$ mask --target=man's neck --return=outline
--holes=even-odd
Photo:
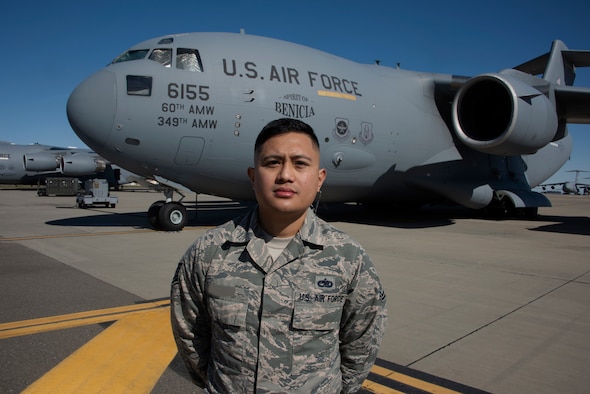
[[[275,237],[284,238],[295,236],[305,221],[307,210],[301,214],[286,214],[282,215],[280,214],[266,215],[262,212],[259,211],[258,219],[259,223],[265,232]]]

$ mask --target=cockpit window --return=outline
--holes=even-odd
[[[176,69],[185,70],[193,72],[203,72],[203,66],[200,55],[198,50],[190,48],[177,48],[176,51],[176,60],[175,58]],[[170,68],[172,64],[173,54],[173,48],[155,48],[149,55],[148,59],[157,62],[165,67]],[[142,49],[140,50],[130,50],[124,53],[111,62],[114,63],[145,59],[150,50],[148,49]]]
[[[174,42],[174,38],[172,37],[162,38],[158,43],[158,45],[168,44],[172,44]]]
[[[144,59],[148,52],[148,49],[143,49],[141,50],[130,50],[124,53],[112,61],[113,65],[115,63],[125,62],[128,61]]]
[[[170,67],[172,62],[172,49],[168,48],[162,48],[158,49],[154,49],[152,53],[150,54],[149,59],[157,62],[161,64],[166,67]]]
[[[186,48],[178,48],[176,58],[176,68],[195,72],[202,72],[203,70],[201,59],[198,50],[194,49]]]
[[[151,96],[152,86],[152,77],[148,76],[143,76],[127,75],[127,94],[137,96]]]

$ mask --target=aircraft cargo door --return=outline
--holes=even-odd
[[[186,136],[181,138],[177,152],[174,160],[176,164],[181,165],[185,165],[189,166],[198,164],[200,160],[205,142],[204,138],[196,137],[190,137]]]

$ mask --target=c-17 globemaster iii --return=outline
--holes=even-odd
[[[122,169],[115,166],[91,150],[71,147],[60,147],[40,144],[36,143],[27,145],[15,144],[0,140],[0,184],[13,184],[30,185],[40,183],[51,177],[68,177],[81,179],[100,178],[107,179],[110,187],[117,188],[121,185],[134,181],[133,175]]]
[[[156,228],[179,231],[186,223],[186,207],[173,200],[173,190],[184,187],[195,192],[246,200],[254,198],[245,169],[253,163],[253,143],[259,131],[268,121],[281,117],[299,118],[312,126],[320,138],[322,163],[328,174],[321,196],[323,202],[359,202],[367,204],[419,204],[450,201],[472,209],[492,208],[499,212],[535,214],[538,207],[551,206],[546,197],[531,190],[557,172],[569,157],[573,146],[566,123],[590,123],[590,88],[572,88],[576,67],[590,66],[590,51],[571,51],[560,41],[553,42],[550,52],[511,69],[469,77],[401,70],[374,64],[359,64],[308,47],[269,38],[239,33],[192,33],[155,38],[133,46],[73,90],[66,108],[72,129],[90,147],[119,166],[169,186],[166,199],[153,203],[147,215]]]
[[[541,190],[546,191],[553,191],[561,189],[562,192],[566,194],[590,194],[590,183],[584,183],[579,181],[579,173],[584,172],[590,172],[590,171],[580,170],[570,170],[564,172],[573,172],[576,174],[574,180],[572,181],[559,182],[555,183],[542,184],[538,186]]]

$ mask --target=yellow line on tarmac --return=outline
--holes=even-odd
[[[26,389],[22,394],[69,393],[121,393],[125,392],[142,393],[150,393],[153,388],[177,352],[171,331],[168,307],[131,315],[119,320],[83,346]]]
[[[380,384],[371,381],[367,379],[363,382],[362,387],[363,389],[368,390],[374,393],[381,394],[403,394],[403,392],[396,390]]]
[[[50,239],[68,238],[83,237],[104,236],[113,235],[121,235],[137,233],[146,233],[157,232],[157,230],[149,229],[135,229],[131,230],[110,231],[91,233],[62,234],[50,235],[46,235],[28,236],[18,237],[4,238],[0,237],[0,241],[25,241],[29,240]],[[182,231],[193,231],[207,229],[213,226],[201,226],[199,227],[185,227]]]
[[[459,392],[448,389],[410,376],[375,365],[371,368],[371,372],[390,379],[424,391],[431,393],[459,394]],[[382,391],[378,391],[381,393]]]
[[[132,230],[118,231],[114,231],[91,233],[63,234],[51,235],[26,236],[22,237],[0,238],[0,241],[21,241],[43,239],[68,238],[79,237],[87,237],[109,235],[119,235],[135,233],[140,233],[153,232],[156,230],[146,229],[136,229]]]
[[[169,304],[169,300],[167,300],[110,308],[69,314],[41,318],[0,324],[0,339],[37,333],[61,329],[81,326],[117,320],[125,316],[139,313],[156,308],[160,308]]]
[[[150,393],[153,388],[177,352],[171,331],[169,316],[169,299],[159,301],[56,316],[22,321],[0,324],[0,339],[54,330],[112,321],[117,321],[83,346],[22,392],[26,394],[47,393],[88,393],[121,392]],[[400,383],[431,393],[454,394],[458,392],[377,365],[373,365],[371,372]],[[362,387],[374,393],[385,394],[397,394],[402,392],[366,379]]]

